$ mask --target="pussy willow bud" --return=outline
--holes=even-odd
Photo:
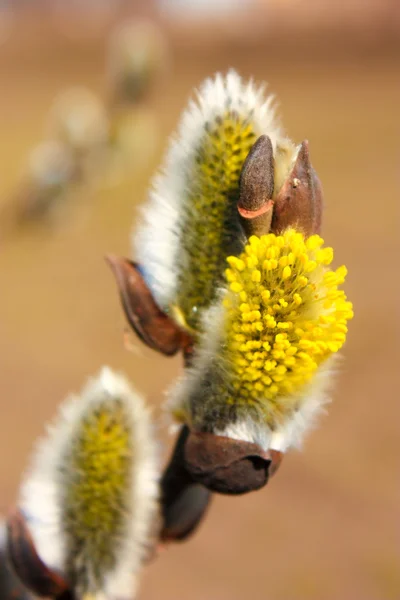
[[[241,224],[237,208],[240,194],[240,177],[243,165],[253,145],[261,134],[266,134],[275,158],[273,162],[275,187],[278,191],[291,168],[296,146],[283,135],[274,113],[272,96],[265,97],[263,91],[252,83],[246,83],[232,70],[225,76],[218,75],[202,84],[195,102],[191,102],[183,117],[165,158],[163,170],[155,179],[148,203],[143,207],[143,225],[133,237],[137,260],[143,269],[144,275],[158,305],[182,326],[196,335],[201,329],[201,314],[215,299],[222,279],[226,257],[231,254],[240,254],[246,239]],[[264,186],[263,193],[268,195],[270,183]]]
[[[110,43],[108,58],[108,78],[114,105],[135,104],[147,96],[152,89],[158,77],[165,71],[169,58],[169,54],[167,44],[162,32],[155,23],[144,19],[138,19],[130,21],[126,21],[113,32]]]
[[[224,262],[228,255],[240,253],[248,235],[269,233],[271,227],[276,231],[291,223],[309,235],[319,226],[321,209],[321,189],[309,162],[306,143],[297,146],[283,135],[274,113],[271,97],[264,97],[262,88],[256,88],[251,82],[246,85],[234,71],[223,77],[218,74],[214,80],[207,80],[201,88],[196,102],[192,102],[184,114],[178,132],[170,146],[161,174],[155,180],[148,204],[143,208],[143,225],[133,237],[141,272],[155,302],[166,315],[190,335],[194,344],[202,328],[202,313],[214,301],[223,278]],[[130,323],[137,307],[124,305]],[[121,278],[118,282],[122,295]]]
[[[153,440],[148,412],[140,396],[131,389],[125,379],[104,368],[97,378],[90,380],[80,395],[71,397],[62,406],[58,417],[39,446],[22,486],[18,512],[9,522],[9,550],[16,572],[23,582],[37,594],[57,596],[70,591],[80,599],[102,599],[130,600],[136,589],[138,576],[142,563],[153,549],[158,537],[158,474],[155,444]]]
[[[73,154],[68,146],[61,142],[52,140],[43,142],[36,146],[30,155],[26,175],[20,189],[13,198],[13,206],[9,209],[13,211],[13,220],[19,223],[29,222],[52,217],[64,204],[68,196],[81,179],[81,173],[80,168]]]
[[[70,88],[61,94],[56,99],[49,115],[48,128],[50,136],[66,144],[72,151],[80,156],[84,156],[102,147],[107,143],[109,130],[108,120],[105,109],[100,99],[88,89],[82,87]]]
[[[257,445],[260,450],[258,455],[272,451],[285,452],[288,448],[299,445],[305,433],[312,425],[327,400],[327,387],[331,381],[333,358],[345,342],[348,320],[353,317],[352,307],[339,287],[344,281],[346,274],[345,266],[332,271],[329,267],[333,257],[332,248],[323,248],[323,240],[316,234],[306,240],[303,233],[288,229],[280,235],[253,236],[239,257],[229,257],[225,289],[204,320],[204,330],[192,364],[171,393],[171,409],[176,419],[198,434],[210,434]],[[195,459],[201,462],[201,444],[197,443]],[[196,479],[196,467],[192,461],[189,469]],[[215,473],[214,481],[221,475]],[[237,451],[231,446],[230,453]]]

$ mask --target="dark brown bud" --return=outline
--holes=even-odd
[[[211,500],[211,492],[200,484],[194,482],[191,475],[187,472],[184,461],[184,447],[190,431],[185,425],[179,436],[172,456],[167,468],[164,473],[161,481],[162,497],[162,507],[164,523],[161,535],[161,541],[182,541],[195,531],[203,518]]]
[[[33,600],[33,596],[22,584],[15,574],[7,557],[5,547],[0,547],[0,598],[3,600]]]
[[[260,136],[252,147],[243,165],[240,180],[240,193],[238,205],[238,210],[244,230],[248,236],[253,235],[261,235],[269,232],[272,217],[273,203],[272,199],[274,188],[274,167],[273,148],[270,138],[265,135]]]
[[[194,480],[215,492],[234,495],[245,493],[262,488],[267,483],[270,476],[275,473],[282,459],[282,453],[275,451],[265,451],[256,444],[209,433],[190,432],[185,445],[185,465],[187,470],[192,476]]]
[[[311,165],[309,155],[308,141],[304,141],[301,145],[294,167],[276,197],[272,218],[271,231],[277,235],[289,227],[294,227],[302,231],[307,237],[320,232],[322,216],[322,208],[323,198],[321,185],[315,171]]]
[[[127,259],[108,255],[106,259],[114,274],[127,320],[140,339],[151,348],[169,356],[176,354],[180,349],[184,350],[192,344],[191,336],[180,328],[175,322],[158,307],[136,264]]]
[[[274,189],[274,167],[273,148],[270,138],[265,135],[261,135],[257,140],[252,147],[243,165],[240,180],[240,191],[239,208],[249,211],[258,211],[266,202],[272,198]]]
[[[7,549],[10,562],[16,574],[22,583],[36,595],[66,600],[73,599],[67,583],[61,575],[49,569],[40,558],[37,553],[30,533],[23,516],[20,511],[17,511],[8,518],[8,547]]]

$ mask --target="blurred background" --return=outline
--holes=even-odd
[[[324,239],[335,248],[337,266],[345,262],[350,270],[346,290],[356,309],[328,416],[308,439],[302,452],[288,454],[277,477],[263,491],[239,498],[216,497],[206,520],[190,542],[169,548],[145,571],[140,598],[174,600],[179,596],[193,600],[396,600],[400,599],[399,440],[400,405],[395,394],[395,375],[399,357],[396,339],[398,320],[398,207],[400,72],[400,4],[395,0],[354,0],[331,3],[317,0],[0,0],[0,514],[11,509],[34,441],[65,395],[105,364],[126,373],[153,405],[166,456],[172,442],[162,427],[163,390],[179,372],[182,361],[157,356],[134,339],[124,344],[125,324],[113,278],[102,257],[108,252],[130,256],[129,236],[147,188],[192,88],[217,71],[234,67],[244,76],[266,81],[277,96],[285,127],[294,141],[309,140],[311,157],[325,190]]]

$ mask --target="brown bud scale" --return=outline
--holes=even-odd
[[[8,518],[8,553],[10,560],[15,572],[21,581],[26,587],[39,596],[48,596],[54,598],[60,597],[67,599],[69,593],[69,587],[66,581],[60,574],[53,571],[46,566],[38,555],[31,535],[21,512],[17,511]]]
[[[272,217],[271,230],[274,234],[279,234],[289,227],[294,227],[303,232],[306,237],[320,232],[322,216],[322,188],[315,171],[310,162],[308,142],[304,141],[301,146],[292,170],[275,199],[274,208]]]
[[[209,433],[197,432],[190,432],[185,447],[185,463],[187,471],[191,474],[194,480],[204,485],[210,490],[225,494],[237,495],[262,488],[268,481],[270,476],[275,473],[282,459],[282,453],[274,451],[264,451],[259,445],[249,442],[230,438]]]
[[[165,355],[170,356],[175,354],[180,350],[190,346],[192,342],[190,335],[184,331],[166,314],[159,308],[146,284],[137,264],[127,259],[108,255],[106,259],[114,274],[127,320],[140,339],[147,345]]]

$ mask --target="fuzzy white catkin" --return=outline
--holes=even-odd
[[[182,212],[182,206],[187,200],[188,181],[192,182],[196,153],[199,145],[206,134],[206,126],[218,116],[223,117],[227,110],[234,111],[240,116],[252,122],[257,136],[266,134],[270,137],[274,151],[278,147],[291,150],[288,154],[291,162],[296,148],[284,135],[275,113],[274,104],[274,97],[265,95],[264,86],[256,86],[253,81],[246,82],[232,69],[225,75],[218,74],[213,78],[207,79],[200,87],[195,100],[191,101],[182,116],[176,133],[172,138],[164,160],[163,168],[154,180],[146,203],[143,207],[141,223],[138,229],[133,232],[132,239],[133,253],[143,269],[146,280],[158,304],[165,310],[175,298],[179,276],[176,259],[177,253],[183,250],[179,246]],[[181,264],[185,264],[185,257],[181,257]],[[281,174],[276,173],[280,179]]]
[[[62,474],[68,467],[65,461],[73,439],[83,420],[108,399],[121,401],[130,420],[131,444],[131,474],[128,491],[129,499],[129,511],[124,516],[123,539],[119,539],[114,566],[104,577],[104,586],[95,597],[99,600],[104,593],[106,597],[131,598],[137,583],[137,576],[148,549],[158,511],[159,475],[157,446],[154,440],[149,412],[141,396],[133,390],[125,378],[108,368],[103,368],[98,376],[89,380],[80,394],[70,396],[61,406],[57,417],[48,428],[47,435],[39,442],[21,488],[19,506],[25,517],[39,555],[46,565],[63,573],[67,563],[71,564],[63,527],[62,518],[66,489]]]

